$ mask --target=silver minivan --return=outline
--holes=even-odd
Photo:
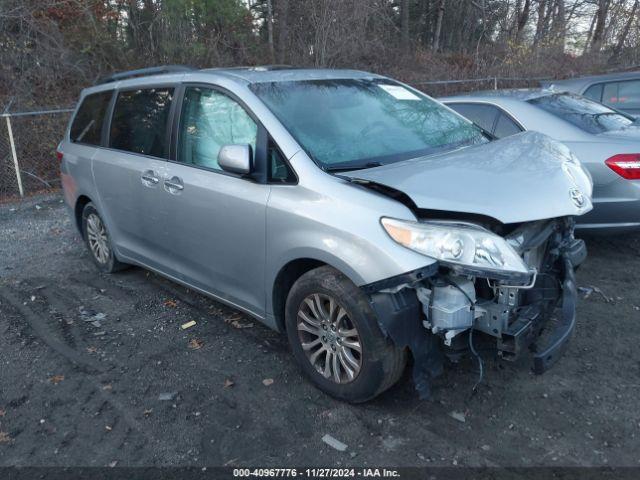
[[[354,403],[369,400],[397,382],[411,356],[415,386],[423,396],[429,393],[430,380],[442,370],[444,360],[471,354],[483,366],[478,350],[491,348],[506,361],[531,354],[533,371],[542,373],[560,357],[574,328],[576,295],[574,270],[586,257],[585,243],[573,237],[574,218],[591,210],[591,179],[567,147],[539,133],[525,132],[499,141],[447,107],[411,87],[382,76],[356,71],[257,67],[253,68],[193,70],[182,67],[161,67],[117,74],[84,91],[58,151],[65,197],[97,269],[110,273],[132,264],[149,269],[243,311],[287,335],[296,361],[314,384],[331,395]]]

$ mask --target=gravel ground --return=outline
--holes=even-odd
[[[431,399],[419,401],[407,373],[398,385],[368,404],[353,406],[335,401],[305,382],[294,363],[285,338],[238,312],[137,267],[114,275],[100,275],[92,264],[59,196],[53,195],[0,206],[0,465],[94,466],[203,465],[284,466],[288,465],[429,466],[439,465],[498,466],[640,466],[640,356],[637,349],[640,336],[640,237],[587,239],[590,257],[578,273],[579,285],[600,288],[579,303],[578,329],[564,358],[545,376],[532,376],[525,364],[508,364],[487,358],[484,382],[476,395],[470,393],[478,374],[472,361],[447,365]],[[345,452],[336,451],[321,440],[327,433],[349,446]],[[179,327],[192,319],[198,323],[185,331]]]

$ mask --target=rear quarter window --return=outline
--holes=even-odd
[[[84,98],[72,123],[70,130],[70,138],[72,142],[99,146],[101,143],[102,130],[106,113],[112,96],[113,91],[106,91],[88,95]]]
[[[495,120],[498,113],[498,109],[492,105],[467,103],[453,103],[447,105],[451,108],[488,132],[493,133]]]

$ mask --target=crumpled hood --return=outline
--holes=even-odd
[[[403,192],[415,203],[418,208],[485,215],[506,223],[523,222],[572,215],[581,215],[591,210],[592,181],[580,163],[566,146],[541,133],[529,131],[485,144],[462,148],[444,153],[422,157],[374,168],[343,173],[356,180],[374,182]]]

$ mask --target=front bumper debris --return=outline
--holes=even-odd
[[[533,285],[513,287],[495,280],[492,288],[488,279],[482,277],[462,277],[448,270],[428,268],[364,287],[379,321],[380,329],[400,348],[409,348],[414,358],[413,378],[416,388],[422,398],[428,396],[432,379],[441,373],[445,356],[454,361],[470,353],[470,332],[474,330],[479,333],[472,338],[483,350],[494,349],[501,358],[510,361],[531,355],[533,373],[541,374],[550,369],[562,356],[576,327],[577,290],[574,271],[586,258],[586,247],[583,241],[573,238],[573,221],[560,220],[519,231],[519,238],[523,253],[538,248],[542,256],[539,271]],[[456,297],[468,299],[471,303],[456,305]],[[454,286],[458,292],[444,292],[443,287]],[[469,278],[475,283],[475,291],[472,283],[469,291]],[[492,293],[487,296],[487,284]],[[434,299],[442,304],[434,306]]]
[[[574,271],[570,261],[565,257],[565,276],[562,288],[562,300],[560,320],[545,345],[535,343],[532,350],[534,351],[533,362],[533,371],[537,374],[542,374],[555,364],[564,352],[575,328],[576,324],[577,287],[576,287]]]

